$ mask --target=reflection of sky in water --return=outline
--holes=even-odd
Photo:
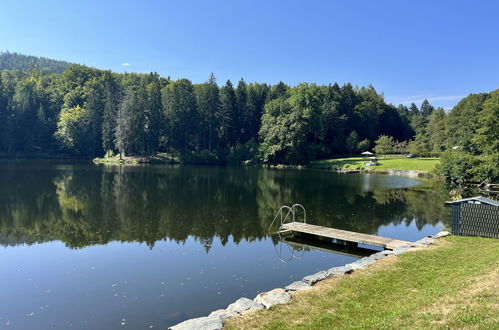
[[[290,259],[287,243],[274,245],[266,230],[280,205],[298,203],[306,206],[308,222],[327,226],[409,240],[416,240],[439,231],[443,205],[432,186],[409,178],[355,174],[343,175],[325,171],[291,170],[276,171],[257,168],[234,168],[185,166],[131,167],[102,167],[82,165],[16,164],[5,167],[0,163],[0,242],[8,247],[0,247],[0,326],[19,329],[68,328],[78,329],[99,328],[122,328],[122,323],[132,329],[152,326],[163,328],[192,317],[207,315],[210,311],[225,307],[241,296],[254,298],[258,292],[284,286],[309,274],[353,261],[356,257],[311,249],[296,252]],[[28,246],[23,244],[39,240],[50,242]]]
[[[372,191],[376,188],[397,189],[407,188],[415,186],[421,184],[420,181],[404,177],[396,176],[390,176],[379,174],[367,174],[363,175],[359,175],[362,181],[362,192],[368,192]],[[351,175],[350,173],[346,175]]]
[[[111,243],[105,246],[93,246],[78,250],[67,249],[59,241],[38,245],[1,248],[0,255],[2,262],[0,277],[2,293],[0,297],[0,308],[1,326],[8,322],[16,329],[43,328],[53,324],[60,328],[72,327],[77,329],[90,328],[119,328],[123,319],[130,328],[145,328],[150,325],[162,328],[190,317],[201,316],[212,310],[225,307],[241,296],[254,298],[259,292],[286,285],[314,272],[354,261],[353,257],[313,250],[296,253],[302,258],[283,263],[279,259],[269,238],[250,243],[244,241],[237,245],[231,242],[224,246],[216,238],[207,254],[204,245],[190,237],[185,243],[179,244],[169,241],[158,242],[152,250],[144,244],[132,243]]]

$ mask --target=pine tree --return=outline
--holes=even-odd
[[[102,78],[104,86],[103,107],[102,134],[102,147],[105,152],[116,149],[114,144],[118,110],[120,102],[121,89],[116,80],[109,71],[106,71]]]
[[[427,117],[431,115],[434,109],[434,108],[429,102],[427,99],[425,99],[422,104],[421,107],[421,111],[420,111],[423,116]]]
[[[227,80],[226,84],[221,88],[221,101],[220,124],[220,133],[219,133],[221,137],[229,147],[235,146],[237,143],[238,132],[237,129],[238,118],[237,111],[237,100],[235,91],[232,84],[230,80]]]
[[[161,88],[158,74],[151,74],[152,82],[148,86],[147,91],[148,97],[148,101],[146,111],[147,140],[146,153],[151,154],[158,150],[161,127],[163,109],[162,104]]]
[[[245,81],[241,78],[236,89],[236,97],[237,103],[235,119],[236,143],[241,144],[245,143],[244,137],[246,133],[247,128],[245,125],[244,118],[247,111],[247,85]]]

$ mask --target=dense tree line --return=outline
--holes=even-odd
[[[409,113],[403,109],[387,104],[372,86],[357,88],[350,84],[321,86],[314,84],[301,84],[293,88],[281,82],[275,85],[252,83],[248,84],[242,79],[235,85],[230,81],[219,87],[213,74],[204,84],[192,84],[187,78],[174,81],[155,74],[118,74],[74,64],[60,74],[43,72],[3,71],[0,78],[0,153],[32,152],[69,153],[86,157],[101,156],[109,152],[131,155],[150,155],[160,151],[178,155],[187,160],[196,158],[220,162],[262,159],[266,163],[302,163],[314,158],[357,152],[360,147],[368,149],[379,135],[386,134],[401,140],[410,139],[414,134]]]
[[[235,84],[229,80],[219,87],[213,73],[205,83],[194,84],[187,79],[172,80],[155,74],[119,74],[79,65],[71,65],[61,73],[50,73],[46,70],[37,71],[3,70],[0,76],[0,153],[34,152],[65,153],[86,157],[94,157],[112,154],[144,156],[164,152],[188,162],[222,163],[261,162],[272,164],[302,164],[314,159],[344,154],[352,154],[375,148],[376,141],[385,143],[387,152],[410,152],[419,156],[439,154],[446,150],[455,150],[483,158],[490,167],[497,157],[497,92],[470,95],[449,112],[434,108],[426,99],[419,108],[416,104],[394,106],[385,102],[383,97],[372,86],[362,87],[335,84],[323,85],[304,83],[291,87],[282,82],[272,85],[261,83],[247,83],[242,79]],[[486,176],[493,176],[493,169],[483,167],[480,171],[487,170]]]
[[[49,59],[44,57],[40,57],[25,55],[17,53],[13,53],[6,51],[8,52],[0,52],[0,70],[20,70],[29,72],[36,71],[42,71],[50,73],[61,73],[69,67],[71,63],[64,61]]]

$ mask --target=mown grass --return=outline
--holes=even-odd
[[[439,158],[386,158],[381,157],[378,161],[379,165],[375,166],[364,166],[368,159],[360,157],[352,157],[348,158],[342,158],[313,161],[308,166],[312,168],[331,169],[348,169],[352,170],[361,169],[372,171],[384,171],[389,169],[400,170],[407,170],[430,171],[434,170],[435,166],[440,162]]]
[[[226,329],[361,329],[369,328],[398,329],[444,329],[448,328],[499,329],[499,239],[453,237],[439,241],[435,247],[407,253],[398,257],[393,256],[384,259],[368,268],[346,276],[326,280],[311,288],[296,294],[290,304],[248,314],[241,318],[234,318],[226,321]]]

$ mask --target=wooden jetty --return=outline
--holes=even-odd
[[[283,242],[285,242],[289,245],[296,249],[312,249],[321,251],[328,252],[351,257],[359,258],[366,257],[376,252],[371,249],[355,247],[346,246],[341,244],[337,244],[329,242],[325,242],[320,240],[306,239],[301,239],[298,237],[293,236],[291,237],[283,237]]]
[[[415,243],[372,235],[337,229],[314,225],[300,222],[283,223],[279,232],[291,232],[312,235],[322,238],[326,238],[334,240],[381,247],[385,249],[392,250],[400,246],[414,246]]]

